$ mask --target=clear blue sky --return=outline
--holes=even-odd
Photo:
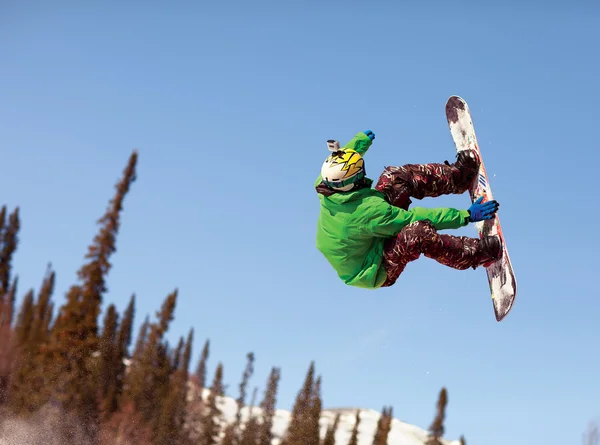
[[[180,297],[169,338],[173,342],[195,327],[195,361],[207,336],[212,340],[211,371],[220,359],[234,397],[249,350],[258,356],[253,384],[263,388],[271,365],[283,367],[278,407],[289,409],[312,359],[323,376],[325,407],[354,406],[378,409],[391,403],[398,418],[428,428],[439,390],[444,385],[450,390],[445,435],[454,439],[464,432],[469,444],[501,445],[578,443],[589,420],[600,414],[599,293],[593,276],[598,273],[598,135],[600,8],[590,2],[504,2],[490,6],[466,2],[426,2],[428,10],[395,2],[252,2],[173,2],[168,6],[157,2],[45,3],[0,1],[0,135],[2,204],[22,207],[21,243],[14,264],[20,278],[20,297],[31,287],[38,288],[48,260],[58,273],[55,299],[62,304],[110,196],[132,149],[139,149],[138,179],[127,198],[106,302],[115,302],[121,311],[134,291],[137,295],[136,330],[146,314],[154,314],[167,294],[178,286]],[[312,186],[327,151],[325,141],[332,137],[344,142],[363,129],[373,129],[378,137],[367,157],[368,174],[375,179],[385,165],[451,160],[455,153],[444,115],[445,100],[455,93],[469,101],[517,276],[519,293],[514,310],[503,323],[495,322],[484,270],[453,271],[425,258],[410,265],[395,287],[373,292],[345,287],[313,245],[319,202]],[[470,203],[466,195],[416,202],[420,205],[465,208]],[[472,225],[456,233],[475,235]]]

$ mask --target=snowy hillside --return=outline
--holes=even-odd
[[[321,437],[324,437],[327,427],[332,424],[337,413],[341,414],[339,425],[336,434],[336,445],[347,445],[355,422],[356,408],[324,410],[321,417]],[[394,419],[388,439],[388,445],[424,445],[427,439],[427,432],[421,428]],[[373,439],[380,413],[373,410],[361,410],[361,420],[359,426],[359,436],[358,445],[372,445]],[[277,410],[273,422],[273,433],[275,437],[272,445],[278,445],[282,436],[285,432],[291,416],[291,412],[284,410]],[[234,421],[237,408],[235,400],[229,397],[221,397],[218,405],[223,414],[223,423],[230,423]],[[248,407],[242,410],[242,418],[243,422],[247,421],[250,408]],[[460,445],[458,440],[442,440],[443,445]],[[254,416],[260,415],[261,409],[255,406],[252,410]],[[205,389],[203,393],[203,400],[207,398],[209,391]]]

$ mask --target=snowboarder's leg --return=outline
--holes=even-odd
[[[466,150],[458,153],[456,162],[452,164],[447,163],[413,164],[408,164],[401,166],[393,166],[385,168],[374,188],[383,193],[390,204],[407,210],[411,201],[410,196],[420,200],[426,197],[436,197],[446,194],[462,194],[469,188],[476,176],[480,165],[480,158],[474,150]]]
[[[419,258],[421,254],[449,267],[460,270],[486,265],[498,259],[503,254],[499,237],[489,237],[483,239],[439,234],[429,220],[422,220],[413,223],[403,228],[397,236],[389,239],[384,245],[383,264],[388,277],[382,287],[392,286],[405,268],[408,263]]]

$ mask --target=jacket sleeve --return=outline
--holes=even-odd
[[[353,149],[358,152],[362,157],[366,153],[373,142],[364,132],[359,132],[348,142],[341,148]],[[319,174],[314,185],[316,187],[322,182],[322,178],[320,174]]]
[[[409,210],[405,210],[391,205],[382,200],[370,207],[369,215],[364,215],[370,218],[366,226],[373,236],[380,237],[391,237],[396,235],[406,226],[416,221],[423,220],[429,220],[437,230],[452,229],[456,229],[465,226],[469,223],[469,214],[467,210],[460,210],[452,208],[431,208],[415,207]]]
[[[369,137],[363,132],[359,132],[348,142],[342,148],[352,149],[358,152],[362,156],[364,156],[370,147],[373,143]]]

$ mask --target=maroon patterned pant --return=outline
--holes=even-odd
[[[387,274],[387,278],[383,285],[385,287],[393,285],[405,268],[408,263],[419,258],[421,254],[449,267],[462,270],[482,264],[479,238],[460,237],[438,233],[430,221],[422,219],[403,228],[398,235],[386,241],[384,245],[383,264]],[[384,194],[387,201],[393,205],[407,210],[411,202],[410,197],[421,199],[425,197],[435,197],[446,194],[463,194],[476,176],[478,168],[476,164],[460,169],[454,165],[442,164],[408,164],[400,167],[387,167],[381,175],[375,188]]]

